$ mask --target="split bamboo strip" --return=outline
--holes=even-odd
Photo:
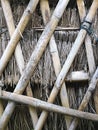
[[[55,29],[63,13],[69,1],[70,0],[59,0],[59,1],[55,10],[50,21],[47,25],[39,40],[38,41],[38,42],[35,49],[32,54],[30,59],[26,67],[26,68],[23,73],[14,91],[15,93],[19,93],[19,94],[23,93],[23,92],[27,85],[29,81],[29,80],[33,73],[36,66],[37,66],[38,62],[40,59],[43,53],[44,52],[47,45],[51,36],[53,33],[53,32]],[[13,112],[15,107],[15,103],[13,102],[9,102],[1,118],[0,119],[0,130],[4,129],[6,126]]]
[[[67,115],[76,117],[80,118],[94,121],[98,121],[98,114],[94,114],[86,112],[84,112],[77,110],[72,109],[63,107],[56,105],[43,101],[39,100],[35,98],[25,96],[14,93],[3,91],[2,92],[2,96],[1,94],[0,98],[7,100],[9,100],[20,103],[33,106],[33,107],[38,108],[44,109],[44,110],[48,111],[52,112],[50,111],[54,112]]]
[[[48,100],[48,102],[51,102],[52,103],[55,99],[60,89],[61,85],[62,85],[67,74],[70,68],[75,57],[78,52],[78,51],[82,44],[87,33],[86,30],[82,29],[81,29],[72,48],[68,56],[62,69],[58,77],[57,78],[57,79],[55,83],[52,91]],[[90,21],[90,23],[95,15],[98,5],[98,1],[96,0],[94,0],[87,16],[86,15],[86,20]],[[48,114],[49,113],[45,111],[44,110],[39,118],[38,122],[36,126],[35,130],[41,130],[46,120]]]
[[[19,23],[12,36],[10,41],[7,46],[0,60],[0,77],[2,73],[11,57],[15,49],[16,45],[17,45],[19,40],[20,40],[22,34],[26,26],[29,21],[29,20],[37,5],[39,1],[40,0],[30,0],[30,1],[25,11],[24,12],[22,17]]]
[[[92,93],[93,93],[98,82],[98,68],[97,68],[94,75],[93,76],[90,83],[86,93],[80,105],[78,110],[83,111],[87,105],[92,95]],[[78,123],[78,119],[76,117],[72,122],[70,127],[69,130],[75,130],[76,126],[77,128]]]
[[[54,36],[53,34],[52,36],[49,43],[51,55],[52,57],[53,64],[56,77],[58,76],[61,69],[60,59],[59,56],[57,47]],[[43,20],[45,25],[49,22],[51,14],[50,13],[49,3],[48,0],[40,0],[40,6],[42,14]],[[65,83],[63,83],[60,94],[61,101],[63,106],[65,107],[69,107],[69,104],[67,92]],[[71,121],[69,120],[71,120],[70,117],[65,116],[66,126],[67,124],[67,130],[69,128],[70,124]]]
[[[13,18],[12,11],[10,5],[9,0],[1,0],[1,2],[3,10],[5,17],[9,32],[10,36],[11,37],[15,30],[15,27]],[[20,74],[22,75],[24,68],[24,60],[20,44],[19,43],[16,47],[15,52],[15,56],[17,63],[17,64],[19,68]],[[29,105],[29,110],[31,117],[34,128],[36,124],[38,119],[36,110],[30,106]],[[28,85],[27,90],[26,89],[27,93],[28,96],[33,96],[32,91],[30,87],[30,85]]]

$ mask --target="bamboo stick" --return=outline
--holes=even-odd
[[[65,78],[69,70],[76,55],[83,42],[85,37],[87,33],[86,30],[82,29],[81,29],[78,35],[72,48],[68,56],[62,69],[58,77],[57,78],[56,82],[55,83],[52,91],[48,99],[49,100],[47,101],[52,103],[55,99],[60,89],[60,87],[64,81]],[[97,0],[94,0],[92,5],[87,16],[86,15],[86,20],[91,21],[92,21],[92,20],[95,15],[96,9],[97,11],[98,4]],[[49,114],[45,111],[44,110],[39,118],[38,122],[36,126],[35,130],[41,130],[44,124],[44,122],[45,122],[48,115]]]
[[[98,68],[97,68],[94,75],[93,76],[90,83],[86,93],[78,109],[78,110],[83,111],[87,105],[92,95],[92,93],[93,93],[98,82]],[[77,128],[78,123],[78,119],[76,117],[72,122],[70,127],[69,130],[75,130],[76,126]]]
[[[58,76],[61,69],[60,59],[59,56],[57,47],[54,36],[53,34],[50,40],[49,47],[50,45],[50,50],[52,58],[54,69],[56,76],[57,77]],[[47,24],[50,18],[51,14],[50,15],[50,10],[48,0],[40,0],[40,7],[43,19],[45,26]],[[69,107],[69,104],[67,92],[65,83],[63,83],[60,93],[61,103],[62,101],[62,106],[67,107]],[[71,120],[70,117],[66,117],[65,115],[65,118],[67,129],[69,128],[70,124],[71,121],[69,120]]]
[[[87,35],[85,39],[85,44],[87,57],[89,69],[90,75],[92,75],[94,73],[95,69],[95,62],[93,54],[92,44],[91,43],[91,39],[89,35]],[[86,12],[84,2],[83,0],[77,0],[77,4],[78,8],[81,21],[83,21],[84,17],[86,16]],[[77,128],[78,123],[78,119],[74,119],[70,127],[70,130],[75,130],[76,126]]]
[[[37,66],[38,62],[40,59],[48,43],[50,38],[58,23],[67,5],[69,1],[70,0],[59,0],[59,1],[55,10],[50,21],[47,25],[39,40],[38,41],[38,42],[35,49],[32,54],[30,59],[26,67],[26,68],[23,73],[14,91],[16,93],[22,94],[21,93],[23,92],[27,85],[29,81],[29,80],[33,73],[36,66]],[[0,119],[0,130],[4,129],[6,126],[13,112],[15,107],[15,103],[11,102],[9,102],[1,118]]]
[[[10,36],[10,38],[13,34],[15,30],[15,27],[13,18],[12,11],[10,5],[9,0],[1,0],[1,2],[3,10],[5,17],[9,32]],[[19,43],[16,47],[15,52],[15,56],[17,64],[19,68],[20,74],[22,75],[24,68],[24,60],[20,44]],[[38,119],[36,110],[30,106],[28,106],[29,108],[29,110],[31,117],[33,125],[34,129],[36,124]],[[26,90],[28,96],[33,96],[32,91],[30,87],[30,86],[29,84]]]
[[[19,23],[12,36],[10,41],[7,46],[0,60],[0,77],[2,73],[11,57],[14,51],[17,44],[20,39],[23,32],[27,24],[28,23],[31,16],[37,5],[39,0],[30,0],[30,1],[25,11],[24,12],[22,17]]]
[[[35,98],[25,96],[14,93],[3,91],[2,90],[2,95],[0,97],[1,98],[5,100],[9,100],[20,103],[28,105],[31,105],[33,107],[43,109],[49,112],[52,112],[50,111],[54,112],[67,115],[76,117],[80,118],[94,121],[98,121],[98,114],[94,114],[86,112],[84,112],[77,110],[72,109],[64,107],[63,107],[56,105],[43,101],[39,100]]]
[[[85,44],[87,57],[89,70],[91,76],[92,76],[96,68],[95,63],[93,52],[92,44],[91,39],[89,35],[87,35],[85,39]],[[81,21],[82,22],[86,15],[86,12],[84,2],[83,0],[77,0],[77,3],[80,17]]]

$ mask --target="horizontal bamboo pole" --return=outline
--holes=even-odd
[[[65,78],[70,68],[75,57],[78,52],[78,51],[82,44],[84,40],[87,33],[86,30],[82,29],[81,29],[78,35],[72,48],[65,62],[65,64],[64,64],[62,69],[59,75],[58,76],[53,88],[53,89],[48,99],[48,102],[52,103],[55,99],[60,89],[62,84],[63,84]],[[94,0],[92,5],[87,16],[86,15],[86,20],[91,22],[93,18],[94,17],[98,6],[96,0]],[[44,110],[39,118],[38,122],[36,126],[35,130],[41,130],[44,124],[41,122],[43,120],[44,123],[46,119],[48,115],[49,114],[45,111]]]
[[[86,93],[80,105],[78,110],[83,111],[86,107],[92,95],[92,94],[94,91],[96,87],[96,85],[98,82],[98,68],[97,68],[94,75],[93,76],[90,83]],[[78,119],[76,117],[72,122],[70,127],[69,130],[75,130],[76,126],[77,128],[78,123]]]
[[[0,60],[0,77],[5,68],[13,53],[17,44],[18,44],[18,40],[19,41],[24,30],[26,26],[29,21],[29,20],[37,5],[39,0],[30,0],[30,1],[25,11],[24,12],[22,17],[19,23],[12,36],[11,39],[8,44]]]
[[[53,32],[55,29],[63,13],[69,1],[70,0],[59,0],[59,1],[55,10],[52,16],[50,21],[47,25],[39,40],[38,41],[38,42],[35,49],[32,54],[30,59],[26,67],[26,68],[23,73],[14,91],[15,93],[19,93],[19,94],[23,93],[23,92],[27,85],[29,81],[29,80],[33,73],[43,53],[44,52],[47,45],[51,36],[53,33]],[[11,102],[9,102],[1,118],[0,119],[0,130],[4,129],[6,126],[13,112],[15,107],[15,103]]]
[[[52,36],[49,43],[50,50],[52,58],[53,65],[56,77],[58,76],[61,69],[61,67],[59,55],[56,43],[54,36],[53,34]],[[48,0],[40,0],[40,7],[43,19],[45,26],[47,24],[49,20],[51,15],[50,12],[49,4]],[[61,88],[60,95],[61,101],[63,106],[68,107],[69,107],[69,103],[68,98],[67,91],[65,83],[63,83]],[[65,116],[65,118],[67,129],[69,128],[71,120],[70,117]],[[42,122],[44,123],[43,120]]]
[[[9,0],[1,0],[1,2],[3,10],[7,25],[9,31],[10,37],[12,36],[15,30],[15,27],[13,18],[12,11],[10,5]],[[20,44],[18,42],[18,46],[17,44],[15,51],[15,56],[16,60],[19,70],[20,74],[22,75],[24,68],[24,60]],[[34,128],[36,124],[38,119],[36,110],[30,106],[29,105],[29,110],[31,117],[33,126]],[[32,91],[30,86],[29,84],[26,90],[28,96],[33,96]]]
[[[81,112],[81,111],[68,108],[63,107],[49,103],[48,103],[44,101],[39,100],[34,98],[21,95],[14,93],[3,91],[2,90],[2,95],[0,95],[0,98],[13,101],[15,102],[22,103],[28,105],[30,105],[34,107],[43,109],[49,112],[52,112],[50,111],[54,112],[67,115],[76,117],[80,118],[94,121],[98,121],[98,116],[97,114],[93,114],[86,112]]]

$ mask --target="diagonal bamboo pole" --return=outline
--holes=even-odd
[[[94,59],[92,46],[91,41],[91,39],[89,35],[87,35],[85,39],[85,44],[87,56],[89,69],[90,74],[91,76],[94,72],[95,68],[95,63]],[[84,2],[83,0],[77,0],[77,4],[78,8],[81,21],[83,21],[84,17],[86,16],[86,12]],[[70,130],[75,130],[76,126],[77,128],[78,123],[78,119],[74,119],[70,127]],[[81,111],[83,109],[82,107]]]
[[[14,22],[12,12],[10,5],[9,0],[1,0],[1,2],[2,6],[6,21],[10,35],[10,37],[11,37],[15,30]],[[24,68],[24,60],[20,44],[19,43],[16,47],[15,52],[15,56],[17,63],[17,64],[19,68],[20,74],[22,75]],[[29,110],[31,117],[34,128],[36,124],[38,119],[36,110],[30,106],[29,105]],[[30,86],[29,84],[26,90],[28,96],[33,96],[32,91],[30,87]]]
[[[37,5],[39,1],[40,0],[30,0],[30,1],[25,11],[24,12],[22,17],[19,23],[12,36],[10,41],[7,46],[0,60],[0,77],[2,73],[11,57],[14,51],[17,44],[20,39],[23,32],[26,26],[29,21],[29,20]]]
[[[87,105],[92,95],[92,93],[93,93],[98,82],[98,68],[97,68],[94,75],[93,76],[91,80],[90,84],[84,97],[80,105],[78,110],[83,111]],[[77,128],[78,123],[78,119],[76,117],[72,122],[70,127],[69,130],[75,130],[76,126]]]
[[[40,59],[48,43],[50,38],[58,23],[67,5],[69,1],[70,0],[59,0],[59,1],[55,10],[50,21],[47,25],[39,40],[38,41],[38,42],[35,49],[32,54],[30,59],[26,67],[26,68],[23,73],[14,91],[14,92],[19,94],[23,93],[23,92],[27,85],[29,81],[29,80],[33,73],[36,66],[37,66],[38,62]],[[1,118],[0,119],[0,130],[3,130],[6,126],[13,112],[15,107],[15,103],[13,102],[9,102]]]
[[[60,76],[58,76],[52,91],[48,100],[48,102],[52,102],[51,103],[55,100],[55,98],[57,95],[59,91],[60,87],[63,83],[66,76],[69,70],[76,55],[83,42],[85,37],[87,33],[86,30],[82,29],[81,29],[72,48],[68,56],[62,69],[59,75]],[[86,15],[86,20],[90,21],[90,23],[95,15],[95,13],[98,7],[98,1],[96,0],[94,0],[92,5],[87,16]],[[38,122],[36,126],[35,130],[41,130],[46,120],[48,113],[49,112],[43,111],[40,117],[39,118]]]
[[[50,45],[50,50],[52,58],[54,69],[56,76],[58,76],[61,69],[60,59],[59,56],[57,47],[54,36],[53,34],[50,40],[49,47]],[[43,18],[44,23],[45,25],[49,22],[50,16],[50,10],[48,0],[40,0],[40,6]],[[63,83],[60,93],[60,95],[61,101],[63,106],[68,107],[69,107],[69,104],[67,92],[65,83]],[[65,116],[66,126],[67,124],[67,130],[69,128],[70,124],[70,119],[71,121],[70,117]]]
[[[87,57],[89,70],[91,76],[92,76],[96,68],[95,63],[93,52],[92,43],[91,39],[89,35],[87,35],[85,39],[85,44]],[[85,5],[83,0],[77,0],[77,4],[78,8],[81,21],[82,22],[86,15]]]
[[[86,112],[84,112],[77,110],[72,109],[64,107],[63,107],[56,105],[43,101],[39,100],[35,98],[25,96],[14,93],[3,91],[2,90],[2,95],[0,97],[1,98],[5,100],[10,100],[15,102],[22,103],[27,105],[31,105],[32,107],[44,109],[44,110],[48,111],[52,112],[50,111],[54,112],[67,115],[76,117],[90,120],[94,121],[98,121],[98,114],[94,114]]]

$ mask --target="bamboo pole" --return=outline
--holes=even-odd
[[[15,30],[15,27],[13,18],[12,11],[10,5],[9,0],[1,0],[1,2],[2,6],[6,21],[8,28],[10,36],[11,37],[12,36]],[[20,44],[19,43],[16,47],[15,52],[15,56],[17,64],[19,68],[20,74],[22,75],[24,68],[24,60]],[[38,120],[37,113],[35,109],[30,106],[27,107],[29,107],[29,111],[31,116],[32,121],[34,129],[35,127],[35,126]],[[26,90],[28,96],[33,96],[32,91],[30,87],[30,86],[29,84]]]
[[[98,68],[97,68],[94,75],[93,76],[90,83],[86,93],[78,109],[78,110],[83,111],[87,105],[92,95],[92,93],[93,93],[98,82]],[[72,122],[70,126],[69,130],[75,130],[76,126],[77,128],[78,123],[78,119],[76,117]]]
[[[65,78],[69,70],[76,55],[83,42],[85,37],[87,33],[86,30],[82,29],[81,29],[78,35],[72,48],[68,56],[62,69],[58,77],[57,78],[56,82],[55,83],[52,91],[48,99],[49,100],[47,101],[52,103],[55,99],[60,89],[60,87],[64,81]],[[95,15],[98,5],[98,1],[96,0],[94,0],[92,5],[87,16],[86,15],[86,20],[90,21],[90,23]],[[45,111],[44,110],[39,118],[38,122],[36,126],[35,130],[41,130],[46,120],[48,113]]]
[[[35,98],[25,96],[14,93],[3,91],[2,90],[2,95],[0,97],[1,98],[5,100],[10,100],[14,102],[23,103],[21,104],[31,105],[33,107],[43,109],[49,112],[52,112],[50,111],[54,112],[67,115],[76,117],[80,118],[94,121],[98,121],[98,114],[94,114],[86,112],[84,112],[77,110],[72,109],[64,107],[63,107],[56,105],[43,101],[39,100]]]
[[[0,60],[0,77],[2,73],[11,57],[14,51],[17,44],[20,39],[23,32],[26,26],[29,21],[29,20],[37,5],[39,0],[30,0],[30,1],[25,11],[24,12],[22,17],[19,23],[12,36],[10,41],[7,46]]]
[[[36,66],[37,66],[38,62],[40,59],[48,43],[50,38],[58,23],[67,5],[69,1],[70,0],[59,0],[59,1],[55,10],[50,21],[47,25],[39,40],[38,41],[38,42],[35,49],[32,54],[30,59],[26,67],[26,68],[23,73],[14,91],[14,92],[19,94],[23,93],[23,92],[27,85],[29,81],[29,80],[33,73]],[[9,102],[1,118],[0,119],[0,130],[4,129],[6,126],[13,112],[15,107],[15,103],[11,102]]]
[[[89,35],[87,35],[85,39],[85,44],[87,56],[88,63],[90,75],[92,75],[94,73],[95,69],[95,62],[93,52],[92,46],[91,39]],[[78,8],[81,21],[83,21],[84,17],[86,16],[86,12],[84,2],[83,0],[77,0],[77,4]],[[75,130],[76,126],[77,128],[78,123],[78,119],[74,119],[70,127],[70,130]]]
[[[91,39],[89,35],[87,35],[85,39],[85,44],[87,57],[89,70],[91,76],[92,76],[96,68],[95,63],[93,52],[92,43]],[[84,2],[83,0],[77,0],[77,4],[78,8],[81,21],[82,22],[86,15],[86,12]]]
[[[52,57],[53,64],[56,77],[58,76],[61,69],[60,59],[59,56],[57,47],[54,36],[53,34],[52,36],[49,43],[51,55]],[[46,25],[50,19],[51,14],[50,13],[49,3],[48,0],[40,0],[40,7],[44,23]],[[60,96],[62,104],[64,107],[69,107],[69,104],[67,92],[65,83],[64,82],[61,88],[60,95]],[[70,124],[71,121],[69,120],[71,120],[70,117],[65,116],[65,118],[67,129],[69,128]]]

